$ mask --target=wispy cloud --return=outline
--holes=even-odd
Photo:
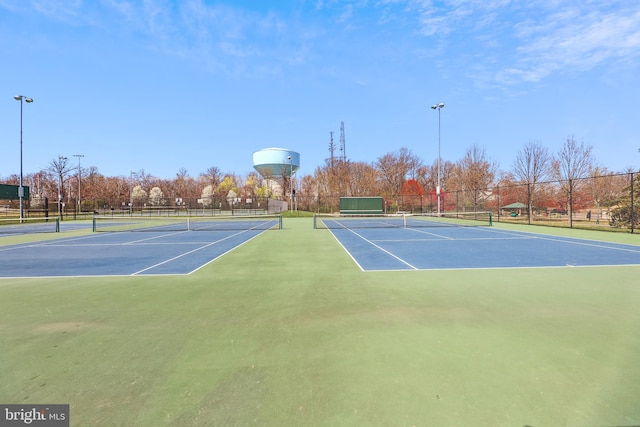
[[[31,3],[36,12],[41,14],[60,21],[69,22],[77,21],[82,12],[83,3],[82,0],[73,0],[69,1],[59,0],[35,0]]]
[[[482,57],[491,58],[482,64],[468,64],[471,68],[484,70],[481,74],[486,77],[492,75],[495,83],[510,85],[525,82],[538,82],[553,74],[588,70],[603,64],[619,61],[637,61],[640,57],[640,5],[627,1],[607,1],[599,0],[572,2],[543,1],[522,3],[508,0],[447,0],[440,2],[429,0],[407,0],[405,5],[416,12],[420,35],[429,38],[436,38],[456,49],[456,43],[477,44]],[[445,55],[456,55],[450,49]]]
[[[538,81],[556,72],[568,72],[589,70],[602,64],[619,61],[637,61],[640,57],[640,10],[627,10],[604,13],[593,11],[581,14],[579,10],[565,11],[549,14],[542,23],[524,22],[517,26],[517,35],[522,42],[517,51],[516,61],[510,69],[506,69],[497,75],[499,79],[515,77],[527,81]]]
[[[635,63],[640,60],[640,6],[629,0],[543,0],[526,2],[505,0],[319,0],[297,9],[282,7],[274,9],[266,5],[249,9],[232,2],[210,2],[203,0],[101,0],[97,3],[78,0],[26,0],[18,4],[5,0],[0,0],[0,7],[15,13],[34,12],[63,24],[103,27],[120,26],[114,30],[139,34],[149,48],[201,64],[215,71],[230,73],[280,73],[287,68],[309,65],[335,46],[349,50],[351,37],[357,38],[362,52],[369,37],[385,31],[394,46],[406,46],[408,55],[428,56],[450,65],[447,69],[464,69],[468,77],[488,86],[495,85],[512,86],[518,84],[539,82],[555,74],[587,70],[606,64]]]

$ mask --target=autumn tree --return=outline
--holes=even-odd
[[[615,208],[610,211],[610,223],[611,227],[637,229],[640,224],[640,173],[628,172],[627,177],[629,185],[622,190],[626,194],[620,198]]]
[[[484,203],[491,195],[489,187],[493,184],[498,167],[496,163],[492,161],[488,158],[484,149],[475,144],[467,150],[463,159],[457,163],[453,173],[455,175],[451,179],[457,183],[457,187],[461,190],[463,211],[470,203],[474,211],[483,208]]]
[[[375,166],[377,170],[382,194],[395,200],[400,193],[403,184],[408,177],[415,179],[422,165],[422,161],[409,150],[403,147],[398,151],[385,154],[376,161]]]
[[[317,181],[315,177],[310,175],[306,175],[300,178],[298,190],[299,205],[300,209],[310,211],[316,211],[318,204],[318,190]]]
[[[413,207],[419,203],[421,210],[422,210],[423,197],[425,193],[423,189],[418,182],[414,179],[408,179],[403,185],[400,193],[402,197],[403,205],[408,206],[410,211],[413,212]]]
[[[219,194],[223,201],[229,202],[231,205],[234,200],[238,193],[238,186],[235,180],[235,177],[231,175],[226,175],[220,183],[216,189],[216,193]]]

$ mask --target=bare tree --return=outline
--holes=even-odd
[[[62,156],[58,156],[57,159],[53,159],[50,163],[49,170],[57,177],[58,181],[58,194],[57,199],[58,209],[58,216],[62,216],[62,209],[63,203],[62,203],[64,192],[64,184],[65,178],[68,174],[72,167],[69,163],[69,158]]]
[[[406,177],[410,178],[415,180],[419,170],[423,165],[422,160],[410,150],[404,147],[401,147],[398,153],[398,159],[401,164],[406,168]]]
[[[522,183],[527,184],[528,191],[527,194],[527,202],[529,213],[529,218],[532,218],[534,205],[536,200],[536,188],[537,184],[548,180],[550,176],[552,163],[552,156],[549,154],[548,149],[537,142],[531,141],[518,151],[513,165],[513,172],[516,179]]]
[[[590,173],[594,166],[594,160],[592,156],[592,146],[586,146],[583,142],[579,144],[572,135],[566,141],[557,156],[552,163],[552,175],[561,182],[560,187],[566,198],[570,221],[572,216],[572,199],[572,192],[579,189],[580,183],[577,179],[587,177]]]
[[[594,161],[592,154],[592,146],[586,146],[583,142],[578,144],[574,137],[572,136],[567,139],[562,148],[553,162],[553,166],[552,170],[555,178],[566,181],[588,176],[593,167]]]
[[[219,185],[222,178],[222,174],[219,168],[214,166],[208,168],[205,172],[200,174],[199,179],[202,180],[204,185],[211,185],[214,189]]]
[[[371,164],[363,162],[350,162],[349,168],[351,177],[349,184],[349,193],[353,196],[378,196],[380,193],[378,185],[378,172]]]

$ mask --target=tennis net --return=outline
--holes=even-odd
[[[4,218],[0,219],[0,234],[7,234],[11,233],[20,234],[41,233],[52,232],[60,232],[60,222],[58,217],[33,217],[31,218]]]
[[[93,232],[115,232],[168,231],[221,231],[282,229],[282,215],[259,215],[257,216],[217,216],[213,217],[197,216],[177,216],[171,217],[133,216],[129,217],[93,216]]]
[[[319,229],[342,229],[365,228],[409,228],[432,227],[457,227],[488,226],[492,225],[492,216],[491,212],[446,212],[448,213],[434,214],[389,214],[367,215],[341,215],[319,214],[314,214],[314,228]]]

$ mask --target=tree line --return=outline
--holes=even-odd
[[[291,178],[266,179],[254,171],[244,176],[223,172],[215,165],[195,177],[190,176],[186,169],[180,169],[173,179],[160,179],[142,170],[126,176],[109,177],[102,175],[95,166],[81,168],[62,155],[51,161],[46,169],[27,175],[23,184],[30,186],[30,209],[38,209],[48,201],[66,209],[89,211],[106,208],[117,209],[137,204],[164,206],[185,205],[192,208],[214,206],[229,208],[232,203],[253,204],[259,199],[276,198],[293,201],[298,209],[324,212],[337,210],[340,196],[382,196],[390,209],[409,209],[433,210],[439,182],[442,196],[450,202],[445,208],[451,209],[452,194],[462,194],[462,200],[456,200],[455,208],[472,209],[495,197],[493,188],[501,187],[503,198],[507,196],[509,187],[526,186],[526,195],[520,194],[512,196],[527,205],[528,215],[533,215],[535,209],[552,205],[562,208],[563,200],[568,200],[569,193],[582,194],[576,186],[581,178],[609,175],[607,169],[598,165],[593,157],[592,148],[570,135],[557,153],[552,153],[538,141],[530,141],[519,150],[509,170],[501,170],[498,164],[488,156],[484,148],[476,144],[470,146],[456,162],[437,160],[428,165],[409,149],[404,147],[382,155],[371,163],[341,159],[328,159],[311,174]],[[591,189],[590,202],[603,204],[610,203],[620,194],[606,194],[607,189],[618,188],[607,183],[598,191]],[[543,191],[544,183],[553,180],[565,183],[556,190],[561,196],[555,195],[551,197]],[[6,183],[17,184],[19,178],[14,175],[7,178]]]

